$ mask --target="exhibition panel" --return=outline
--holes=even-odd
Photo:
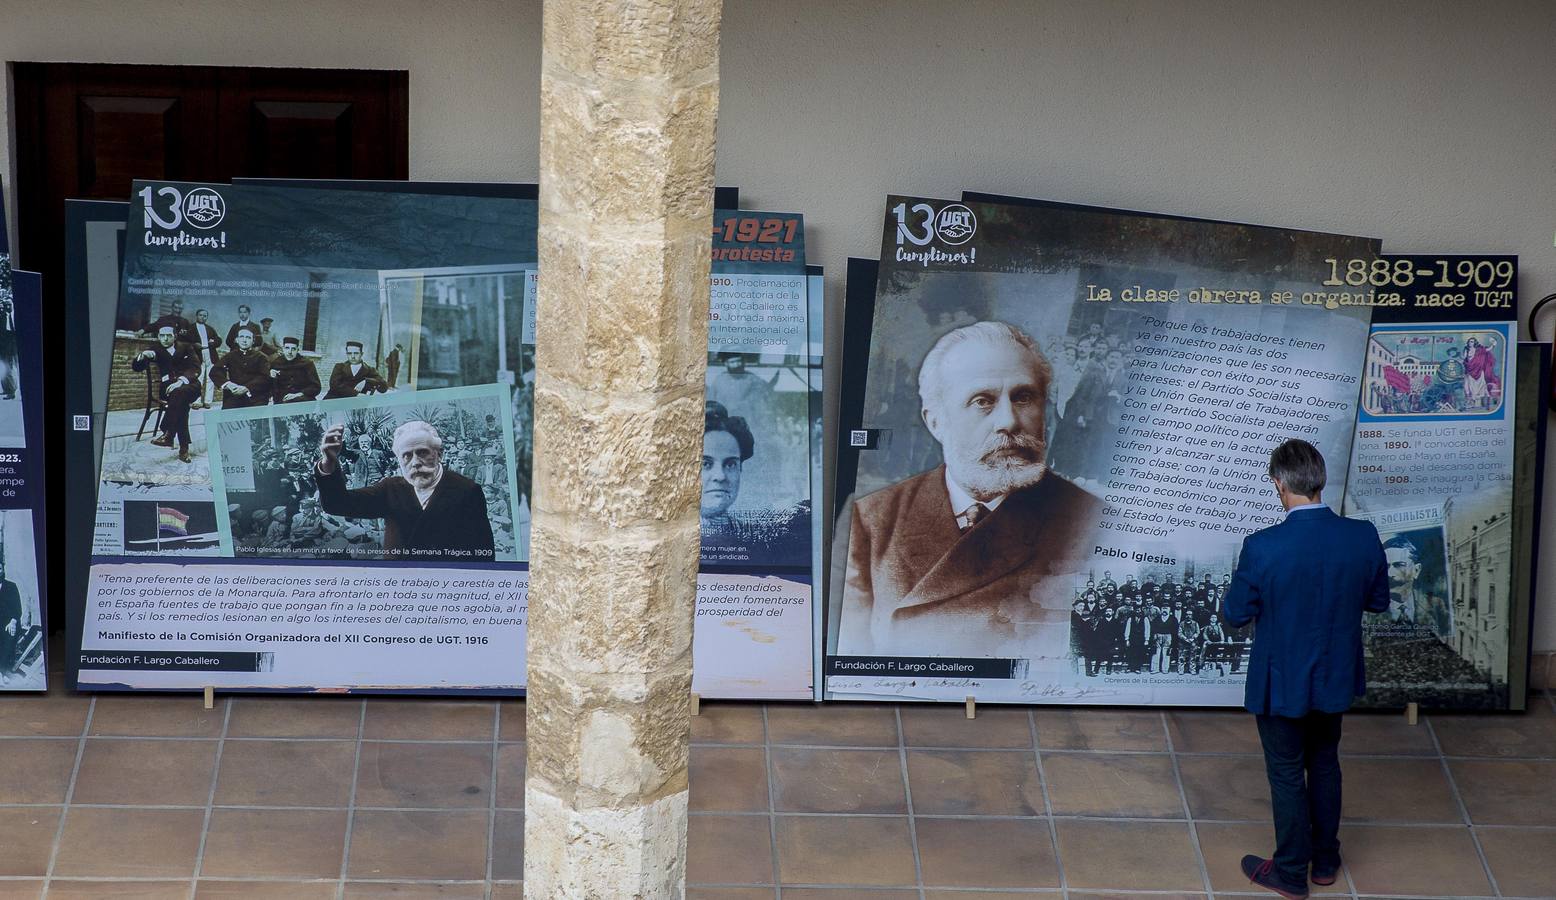
[[[535,203],[530,200],[137,182],[130,210],[125,271],[111,357],[101,377],[108,385],[92,577],[81,621],[78,684],[103,688],[519,688],[522,680],[522,624],[527,486],[516,470],[528,436],[514,425],[532,350],[521,339],[525,293],[533,290]]]
[[[1364,363],[1357,428],[1344,510],[1377,526],[1389,563],[1390,610],[1367,616],[1364,625],[1368,678],[1367,705],[1397,707],[1413,702],[1439,709],[1522,709],[1525,692],[1508,690],[1527,657],[1527,644],[1513,642],[1515,619],[1528,616],[1528,602],[1516,596],[1513,547],[1514,451],[1517,404],[1516,302],[1517,260],[1512,256],[1387,256],[1375,261],[1338,262],[1330,279],[1375,290],[1387,299],[1377,307]]]
[[[1044,203],[1003,204],[889,197],[870,326],[845,334],[849,372],[866,353],[863,379],[845,378],[841,408],[860,412],[840,425],[839,484],[853,487],[834,536],[834,573],[826,677],[829,696],[962,701],[1228,705],[1240,703],[1250,635],[1222,623],[1215,610],[1230,584],[1242,538],[1281,516],[1264,472],[1270,448],[1289,437],[1316,444],[1330,462],[1330,504],[1338,507],[1349,457],[1359,378],[1373,299],[1366,291],[1327,284],[1330,259],[1372,259],[1376,240]]]
[[[42,466],[44,450],[42,420],[44,386],[42,372],[40,322],[42,299],[41,277],[37,273],[12,270],[5,230],[0,224],[0,691],[41,691],[46,689],[47,662],[45,655],[47,631],[43,601],[47,591]]]
[[[121,298],[102,327],[113,343],[98,356],[99,484],[90,589],[72,603],[72,668],[79,686],[103,689],[522,691],[527,600],[536,290],[534,189],[521,185],[354,185],[249,179],[229,186],[137,182],[134,203],[117,207],[130,218]],[[813,698],[818,521],[811,514],[820,482],[820,278],[807,275],[802,216],[721,210],[715,220],[704,459],[703,540],[696,690],[708,697]],[[105,278],[95,210],[81,210],[72,288],[81,306]],[[420,443],[438,459],[424,464],[401,458],[402,445]]]

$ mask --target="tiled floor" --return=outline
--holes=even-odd
[[[1251,718],[1242,713],[986,707],[970,722],[958,707],[706,703],[694,724],[688,890],[690,900],[1006,900],[1031,896],[1178,898],[1248,894],[1236,865],[1241,854],[1271,849],[1267,792]],[[59,693],[0,701],[0,898],[337,898],[519,898],[522,892],[524,709],[520,702],[235,697],[206,712],[197,697],[70,696]],[[1353,897],[1556,897],[1556,700],[1546,691],[1526,716],[1430,717],[1412,728],[1398,715],[1352,715],[1346,719],[1346,870],[1333,893]]]

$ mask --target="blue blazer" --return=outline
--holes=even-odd
[[[1341,517],[1326,507],[1293,511],[1283,522],[1245,537],[1231,588],[1223,599],[1222,616],[1234,628],[1256,622],[1246,683],[1245,706],[1252,713],[1296,717],[1312,712],[1343,713],[1365,689],[1361,623],[1363,610],[1381,612],[1388,610],[1389,598],[1386,558],[1376,528],[1369,522]]]

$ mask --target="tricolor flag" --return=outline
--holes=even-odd
[[[173,508],[159,506],[157,510],[158,516],[158,537],[184,537],[188,535],[187,524],[190,515]]]

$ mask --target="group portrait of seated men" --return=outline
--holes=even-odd
[[[238,409],[263,405],[314,401],[324,392],[314,360],[301,356],[301,341],[293,336],[274,337],[270,316],[254,321],[249,305],[238,306],[238,318],[223,335],[210,325],[208,310],[196,310],[193,322],[183,316],[183,301],[173,300],[169,312],[148,323],[139,333],[156,338],[156,346],[136,353],[130,359],[131,368],[138,373],[155,366],[150,375],[154,393],[165,406],[158,435],[150,443],[176,450],[179,461],[191,463],[190,410],[204,408]],[[363,357],[363,342],[349,339],[343,346],[345,361],[334,364],[324,399],[362,396],[389,391],[389,385]]]

